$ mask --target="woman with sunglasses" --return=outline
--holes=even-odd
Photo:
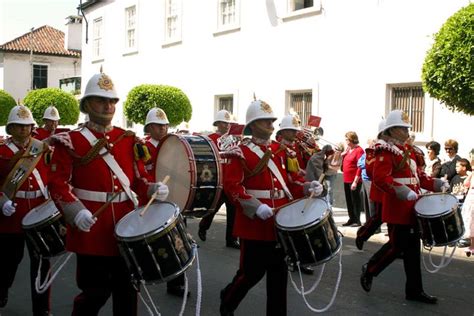
[[[447,155],[447,159],[441,166],[440,177],[445,177],[449,182],[456,174],[456,162],[461,158],[458,154],[457,156],[458,148],[458,144],[457,140],[449,139],[445,142],[444,147]]]

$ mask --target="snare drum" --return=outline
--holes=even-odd
[[[179,208],[175,204],[167,202],[154,202],[144,215],[140,216],[143,206],[123,217],[114,228],[120,252],[124,258],[134,280],[138,281],[143,280],[147,283],[156,283],[168,281],[182,274],[192,264],[194,257],[191,238],[186,231],[183,218],[179,212]]]
[[[22,220],[22,226],[28,241],[33,247],[34,251],[39,255],[46,257],[53,257],[61,254],[65,252],[66,228],[64,219],[52,200],[48,200],[29,211]]]
[[[214,143],[208,138],[204,136],[190,135],[183,135],[169,134],[163,140],[159,149],[156,164],[156,180],[163,179],[166,175],[170,175],[170,180],[167,184],[169,188],[169,194],[167,200],[177,204],[185,216],[202,217],[207,214],[215,211],[222,189],[221,166],[218,158],[219,156],[218,151]]]
[[[332,214],[325,200],[316,198],[309,199],[300,199],[285,206],[280,209],[275,218],[276,222],[278,237],[287,255],[291,261],[295,262],[299,261],[301,266],[314,266],[328,261],[338,253],[341,247],[341,238],[338,233],[336,225],[332,217]]]
[[[417,218],[422,236],[423,244],[426,246],[443,246],[452,244],[461,239],[464,233],[464,226],[457,198],[453,195],[445,193],[441,194],[437,193],[434,194],[426,195],[422,197],[416,202],[415,207]]]

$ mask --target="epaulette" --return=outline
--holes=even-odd
[[[403,151],[393,144],[386,142],[383,140],[378,140],[376,144],[375,143],[374,148],[376,152],[377,153],[381,151],[388,151],[394,154],[399,155],[403,155]]]
[[[133,147],[134,155],[135,160],[137,161],[141,160],[144,162],[146,162],[150,160],[151,159],[151,155],[150,154],[147,146],[143,144],[139,143],[135,143]]]

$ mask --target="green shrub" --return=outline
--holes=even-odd
[[[448,19],[435,36],[435,41],[432,47],[426,55],[422,71],[423,89],[433,97],[439,100],[447,106],[450,110],[463,112],[469,115],[474,115],[474,3],[472,3],[457,12]]]
[[[16,106],[16,103],[13,97],[9,94],[3,90],[0,89],[0,126],[5,126],[7,122],[9,113],[14,106]]]
[[[31,109],[34,118],[39,125],[41,125],[44,112],[47,107],[54,105],[58,110],[60,117],[61,117],[59,125],[73,125],[77,123],[79,116],[79,106],[78,102],[73,95],[58,88],[44,88],[30,91],[24,99],[24,104]]]
[[[127,98],[124,104],[124,113],[127,119],[135,123],[144,124],[148,111],[154,107],[158,107],[164,110],[167,116],[171,126],[175,126],[184,121],[188,121],[191,119],[192,109],[189,99],[183,91],[175,87],[163,85],[144,84],[135,87],[128,93]]]

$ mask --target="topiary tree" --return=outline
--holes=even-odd
[[[190,121],[192,114],[192,108],[189,99],[183,91],[175,87],[164,85],[145,84],[134,87],[128,94],[124,105],[124,113],[127,119],[135,123],[144,124],[148,111],[155,106],[164,110],[167,116],[171,126],[175,126],[184,121]]]
[[[13,97],[9,94],[3,90],[0,89],[0,126],[5,126],[7,122],[9,113],[14,106],[16,106],[16,103]]]
[[[439,100],[452,110],[463,112],[469,115],[474,115],[474,3],[472,3],[457,12],[447,20],[435,36],[435,41],[432,47],[427,53],[422,70],[423,89],[435,98]]]
[[[38,124],[41,124],[44,112],[47,107],[54,105],[58,110],[60,117],[60,125],[72,125],[77,123],[79,116],[79,106],[78,102],[73,95],[58,88],[45,88],[43,89],[31,90],[23,100],[25,105],[30,108],[34,118]]]

